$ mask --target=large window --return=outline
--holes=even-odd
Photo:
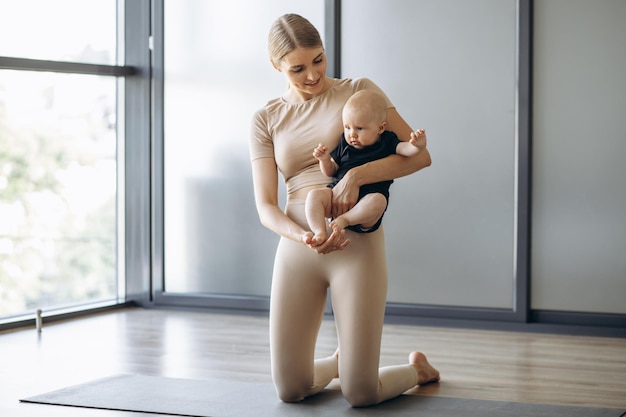
[[[95,64],[115,64],[117,60],[116,46],[117,40],[117,9],[116,0],[51,0],[0,0],[0,56],[26,58],[44,60],[88,63]]]
[[[281,95],[286,87],[285,77],[271,67],[267,50],[267,35],[272,22],[282,14],[292,12],[304,15],[323,32],[324,26],[324,1],[309,2],[240,0],[225,2],[215,2],[192,0],[164,1],[164,201],[165,291],[169,293],[202,293],[262,296],[269,294],[271,271],[277,236],[261,226],[254,204],[248,148],[249,131],[253,113],[271,99]]]
[[[0,322],[31,314],[37,309],[48,311],[70,308],[97,302],[116,303],[121,295],[118,255],[121,242],[118,209],[124,205],[118,189],[121,179],[118,161],[121,138],[118,134],[117,95],[120,79],[105,73],[107,68],[114,68],[117,60],[117,5],[115,0],[84,1],[66,0],[53,2],[30,0],[12,1],[0,0],[0,82]]]

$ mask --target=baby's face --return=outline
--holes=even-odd
[[[361,149],[368,146],[372,145],[378,141],[380,136],[384,129],[384,123],[379,121],[375,121],[371,114],[353,107],[345,107],[343,113],[344,136],[347,143],[357,149]]]

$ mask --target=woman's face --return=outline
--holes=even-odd
[[[307,100],[321,94],[325,89],[327,62],[323,47],[314,48],[298,48],[284,56],[278,65],[274,64],[276,69],[284,73],[291,85],[302,98]]]

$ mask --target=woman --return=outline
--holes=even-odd
[[[322,390],[334,378],[339,377],[343,394],[352,406],[368,406],[395,397],[414,386],[439,381],[439,372],[430,365],[421,352],[411,352],[408,364],[378,369],[387,289],[387,277],[383,228],[369,234],[359,234],[349,231],[332,232],[324,243],[313,245],[305,216],[304,201],[309,190],[327,185],[328,178],[322,174],[312,152],[320,142],[330,148],[337,146],[342,132],[342,106],[355,91],[367,89],[383,94],[388,103],[387,127],[405,141],[416,135],[377,86],[367,79],[333,79],[326,76],[327,61],[319,33],[309,21],[299,15],[287,14],[276,20],[271,28],[268,40],[271,62],[275,69],[286,76],[289,86],[284,95],[269,102],[255,114],[251,129],[250,150],[256,206],[262,224],[281,236],[275,258],[270,303],[270,344],[273,379],[280,399],[286,402],[299,401]],[[356,203],[360,185],[396,178],[410,174],[430,165],[430,157],[426,147],[426,138],[421,137],[420,151],[413,157],[392,156],[352,169],[333,190],[333,218],[343,214]],[[324,312],[329,287],[340,347],[331,357],[314,360],[316,340]],[[279,170],[283,175],[287,189],[287,200],[284,212],[279,206],[278,195]]]

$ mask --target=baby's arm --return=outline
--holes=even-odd
[[[416,133],[411,135],[410,140],[405,142],[404,141],[399,143],[396,148],[396,153],[400,155],[407,156],[411,156],[417,154],[421,148],[425,147],[426,143],[426,134],[424,129],[420,129],[415,132]]]
[[[324,175],[330,177],[334,176],[334,175],[337,170],[338,166],[332,158],[328,149],[324,144],[320,144],[313,150],[313,156],[319,161],[320,169]]]

